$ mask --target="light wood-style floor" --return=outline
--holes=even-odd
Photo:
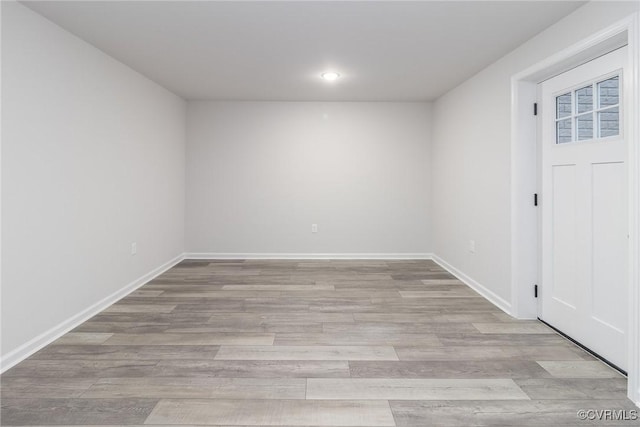
[[[428,261],[185,261],[96,316],[1,376],[2,425],[119,425],[330,426],[509,426],[594,425],[577,417],[577,410],[635,409],[626,395],[626,379],[537,321],[515,321],[432,262]],[[609,421],[606,425],[639,425],[640,421]]]

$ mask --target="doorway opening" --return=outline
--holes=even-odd
[[[626,71],[627,49],[626,45],[538,84],[538,187],[539,273],[538,318],[623,371],[627,369],[627,350],[628,239],[627,148],[622,123],[626,112],[622,98],[627,81]]]
[[[637,13],[513,76],[511,81],[512,93],[512,168],[511,228],[512,234],[512,316],[523,319],[536,319],[539,314],[539,302],[545,292],[541,259],[543,240],[538,233],[542,204],[535,206],[535,194],[541,192],[538,183],[541,152],[538,152],[538,120],[533,111],[538,100],[538,84],[588,63],[608,53],[627,46],[625,76],[628,84],[620,88],[620,133],[625,139],[623,151],[627,162],[624,168],[611,167],[598,170],[611,178],[615,176],[624,183],[628,202],[623,207],[625,220],[617,222],[627,229],[626,253],[617,255],[625,259],[626,265],[618,266],[628,278],[623,303],[627,310],[624,349],[617,351],[626,355],[622,363],[611,362],[616,365],[625,365],[628,375],[628,397],[640,406],[640,224],[639,218],[640,196],[640,125],[637,119],[640,115],[640,75],[640,39]],[[602,111],[598,104],[592,104],[589,110],[572,111],[571,116],[553,117],[555,133],[560,125],[566,127],[560,143],[556,140],[554,145],[567,145],[565,153],[572,150],[571,145],[599,145],[588,140],[595,140],[593,132],[600,132],[594,121]],[[571,89],[571,102],[575,102],[576,91],[589,86],[586,78],[558,89],[558,97],[563,89]],[[593,75],[591,90],[598,91],[597,85],[615,74],[613,70]],[[565,171],[563,184],[571,183],[571,168],[559,169],[558,178]],[[586,129],[589,112],[591,116],[591,137]],[[546,107],[547,112],[554,112],[554,107]],[[540,284],[540,298],[535,297]],[[559,203],[572,198],[557,199]],[[567,134],[566,129],[571,129],[572,135]],[[541,318],[545,320],[546,315],[543,311]]]

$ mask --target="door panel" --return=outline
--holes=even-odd
[[[553,194],[552,207],[552,248],[553,258],[552,263],[553,279],[551,283],[551,291],[554,299],[572,309],[576,308],[576,301],[579,291],[576,274],[576,250],[575,246],[576,236],[576,219],[577,203],[575,195],[576,181],[576,165],[552,165],[552,188]]]
[[[540,145],[540,181],[541,285],[540,318],[621,368],[626,370],[627,288],[627,236],[626,147],[622,132],[622,100],[626,48],[621,48],[542,83],[538,86],[542,106]]]
[[[592,310],[594,318],[605,324],[622,332],[626,329],[626,322],[625,311],[619,308],[626,305],[626,261],[626,231],[625,222],[621,220],[627,213],[624,190],[626,181],[625,166],[623,162],[592,164],[592,207],[593,211],[592,230],[593,240],[592,263],[593,268],[592,295]]]

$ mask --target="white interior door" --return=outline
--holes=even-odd
[[[541,103],[540,174],[540,211],[541,249],[540,318],[622,369],[627,370],[626,334],[627,328],[627,248],[628,242],[626,147],[622,127],[623,109],[622,100],[626,51],[624,47],[541,83],[538,90]]]

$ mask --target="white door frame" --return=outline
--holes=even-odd
[[[533,204],[533,196],[537,191],[537,155],[536,118],[533,114],[533,105],[536,101],[538,83],[623,45],[628,44],[628,72],[624,96],[624,132],[628,148],[629,240],[629,265],[628,390],[627,396],[640,407],[640,119],[640,63],[640,12],[634,14],[511,77],[511,283],[511,314],[517,318],[528,319],[537,318],[537,306],[533,288],[538,279],[538,230],[537,211]]]

